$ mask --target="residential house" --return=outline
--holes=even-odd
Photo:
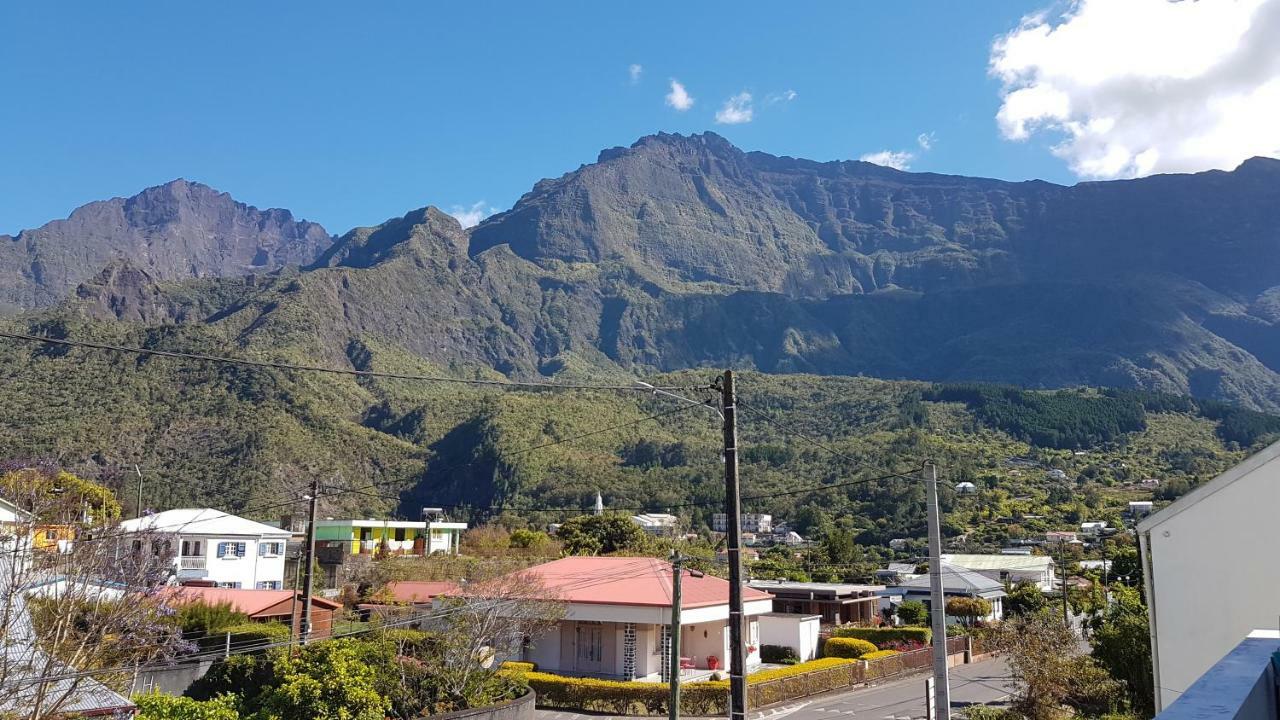
[[[1003,598],[1007,595],[1001,583],[977,572],[949,564],[944,561],[941,565],[944,595],[945,600],[955,597],[972,597],[986,599],[990,604],[992,609],[989,615],[978,620],[996,622],[1003,618]],[[914,600],[922,601],[927,607],[931,607],[931,582],[929,574],[923,574],[906,581],[896,588],[888,588],[885,592],[891,603]],[[946,620],[950,623],[958,622],[956,618],[948,616]]]
[[[0,717],[27,718],[38,697],[57,704],[57,716],[65,718],[104,717],[121,720],[133,717],[136,708],[130,700],[87,675],[55,659],[38,646],[27,605],[25,592],[16,592],[9,584],[16,573],[7,556],[0,555],[0,596],[7,606],[7,623],[0,631],[0,667],[4,668],[5,691],[0,693]]]
[[[888,545],[890,549],[898,550],[906,548],[910,540],[906,538],[894,538],[889,541]]]
[[[1064,470],[1058,469],[1052,469],[1047,472],[1047,477],[1054,480],[1067,480],[1067,475]]]
[[[521,571],[521,580],[529,585],[532,597],[562,602],[566,613],[555,629],[531,641],[519,659],[536,663],[540,670],[563,674],[621,679],[667,679],[669,672],[669,629],[672,601],[672,566],[667,562],[647,557],[576,557],[564,558]],[[682,577],[681,664],[692,670],[725,669],[729,652],[729,583],[719,577],[687,574]],[[743,591],[748,667],[758,665],[762,616],[772,611],[773,598],[769,594],[747,587]]]
[[[1106,534],[1108,524],[1104,521],[1091,521],[1080,524],[1080,535],[1090,538],[1096,538]]]
[[[1145,594],[1149,605],[1157,708],[1169,707],[1175,699],[1256,628],[1276,628],[1280,581],[1274,544],[1268,540],[1280,502],[1280,442],[1257,453],[1159,511],[1142,519],[1137,525],[1144,569]],[[1212,577],[1212,587],[1224,589],[1220,592],[1206,592],[1206,577]]]
[[[1048,531],[1044,533],[1044,543],[1052,545],[1056,545],[1060,543],[1075,544],[1079,542],[1077,533],[1073,531]]]
[[[679,522],[678,518],[674,515],[662,513],[646,513],[632,516],[632,521],[649,533],[656,536],[667,536],[675,534],[678,528]]]
[[[321,585],[328,590],[336,590],[351,579],[353,575],[372,561],[375,555],[410,556],[424,556],[439,553],[456,555],[460,551],[461,535],[468,527],[466,523],[435,519],[419,521],[367,519],[341,519],[327,518],[316,522],[316,556],[322,571]]]
[[[32,535],[35,522],[35,515],[0,497],[0,552],[7,556],[16,557],[23,561],[30,555],[33,543]],[[21,564],[18,570],[22,569]]]
[[[173,604],[200,603],[213,606],[227,604],[234,610],[247,616],[251,622],[276,622],[292,626],[293,633],[300,633],[305,604],[303,593],[290,590],[262,590],[188,586],[164,588],[158,595]],[[341,608],[341,604],[313,595],[311,602],[312,639],[329,637],[333,631],[335,616]]]
[[[753,580],[748,584],[752,588],[774,596],[773,609],[775,613],[819,616],[824,624],[872,624],[878,616],[880,597],[879,593],[886,588],[882,585],[867,585],[784,581],[780,580]]]
[[[919,575],[916,571],[917,566],[913,563],[889,563],[887,567],[883,569],[878,569],[875,573],[875,579],[887,585],[895,586]]]
[[[1050,556],[990,554],[945,554],[941,556],[943,562],[981,574],[1005,586],[1029,581],[1044,590],[1051,590],[1054,586],[1056,567],[1054,560]]]
[[[1140,481],[1140,486],[1147,488],[1157,488],[1161,485],[1161,480],[1156,478],[1145,478]]]
[[[1139,519],[1152,513],[1154,508],[1154,503],[1151,501],[1130,501],[1128,504],[1128,513],[1131,518]]]
[[[772,516],[768,514],[752,513],[741,513],[740,518],[740,531],[761,534],[772,534],[773,528]],[[712,517],[712,530],[716,532],[728,532],[728,516],[724,513],[714,513]]]
[[[461,592],[461,585],[450,581],[395,581],[389,583],[368,602],[358,604],[357,609],[365,620],[377,618],[384,621],[393,620],[408,620],[411,615],[422,616],[424,612],[429,612],[434,606],[436,599]]]
[[[135,550],[173,556],[175,584],[194,584],[233,589],[282,589],[284,585],[285,552],[290,533],[285,530],[209,508],[190,508],[170,510],[121,522],[120,530],[127,534],[136,534],[140,537],[133,541]],[[142,548],[145,541],[150,548]]]

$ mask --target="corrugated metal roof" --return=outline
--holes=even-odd
[[[572,603],[669,607],[672,603],[672,566],[668,562],[646,557],[599,557],[581,556],[564,558],[523,571],[541,583],[549,598]],[[728,604],[729,584],[726,580],[709,575],[701,577],[686,575],[682,579],[682,608],[694,608]],[[745,586],[742,593],[744,601],[770,599],[771,595]]]
[[[944,563],[975,571],[989,570],[1024,571],[1046,571],[1053,563],[1053,559],[1047,556],[990,554],[943,554],[941,557]]]

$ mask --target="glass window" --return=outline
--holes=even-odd
[[[395,528],[394,533],[394,539],[397,541],[404,541],[406,538],[406,528]]]

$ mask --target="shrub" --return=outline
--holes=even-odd
[[[504,670],[519,673],[526,673],[536,671],[536,664],[531,662],[515,661],[504,661],[501,665],[501,669]]]
[[[788,646],[766,644],[761,646],[760,654],[762,662],[771,663],[794,663],[799,661],[799,656],[795,649]]]
[[[835,637],[828,640],[824,646],[824,654],[828,657],[839,658],[858,659],[869,653],[877,651],[876,645],[866,640],[848,637]]]
[[[258,694],[276,683],[274,663],[269,655],[233,655],[215,663],[203,676],[195,681],[184,693],[187,697],[197,700],[210,700],[221,695],[240,693],[243,704],[248,707],[255,706]]]
[[[137,720],[240,720],[236,696],[224,694],[206,701],[201,701],[186,697],[180,697],[153,693],[135,696],[133,699],[138,708]]]
[[[179,606],[176,617],[185,636],[214,634],[228,627],[246,623],[250,620],[246,614],[236,611],[229,602],[210,604],[202,602],[189,602]]]
[[[928,622],[929,618],[928,609],[922,601],[916,600],[905,601],[898,606],[896,613],[897,617],[908,625],[922,625]]]
[[[227,641],[226,637],[229,632],[232,651],[236,652],[264,648],[270,644],[288,642],[290,635],[290,629],[286,624],[271,622],[246,622],[221,628],[215,633],[200,639],[199,644],[203,650],[216,650],[224,648]]]
[[[901,654],[900,651],[888,649],[883,650],[878,650],[867,654],[859,658],[864,661],[873,661]]]
[[[1014,712],[1006,708],[986,706],[987,705],[971,705],[962,710],[963,715],[966,720],[1020,720],[1021,716]]]
[[[855,638],[870,641],[878,647],[884,648],[884,643],[896,641],[907,641],[918,642],[926,646],[931,640],[932,634],[929,628],[919,627],[864,628],[856,627],[840,627],[833,630],[833,638]]]

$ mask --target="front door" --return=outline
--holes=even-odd
[[[603,627],[600,623],[578,622],[576,626],[575,649],[575,670],[582,673],[599,674],[603,671],[604,666],[603,659],[604,650],[603,635]]]

